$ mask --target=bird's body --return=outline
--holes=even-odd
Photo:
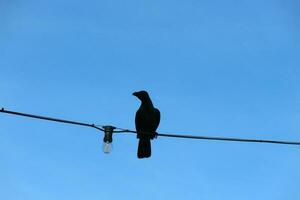
[[[150,98],[147,92],[143,91],[139,91],[141,92],[136,92],[132,94],[136,96],[141,100],[141,105],[137,111],[136,113],[135,122],[137,133],[137,138],[139,138],[138,152],[137,154],[138,158],[147,158],[151,156],[151,144],[150,140],[154,138],[156,134],[156,129],[158,128],[160,120],[160,113],[158,109],[154,107]]]

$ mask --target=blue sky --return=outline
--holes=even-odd
[[[143,89],[148,90],[156,107],[161,110],[162,117],[159,132],[231,137],[300,141],[300,80],[299,55],[300,45],[299,2],[291,0],[249,1],[160,1],[156,0],[102,1],[53,0],[49,1],[11,1],[5,0],[0,2],[0,107],[25,112],[100,124],[109,124],[125,128],[134,129],[134,115],[140,103],[130,93]],[[300,200],[300,149],[296,146],[239,143],[160,138],[152,142],[152,158],[141,160],[136,158],[137,141],[134,135],[115,134],[113,152],[108,155],[102,153],[102,133],[88,128],[35,120],[0,114],[0,199],[12,200],[69,199],[77,200],[90,199],[151,199],[260,200]]]

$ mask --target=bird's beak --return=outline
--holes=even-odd
[[[136,92],[132,93],[132,95],[137,97],[138,93],[139,92]]]

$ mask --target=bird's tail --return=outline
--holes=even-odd
[[[146,138],[142,137],[139,140],[138,148],[138,152],[137,154],[138,158],[147,158],[151,156],[151,145],[150,138]]]

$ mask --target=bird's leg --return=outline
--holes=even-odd
[[[151,135],[151,139],[155,139],[153,138],[157,139],[158,134],[159,133],[155,132]]]

